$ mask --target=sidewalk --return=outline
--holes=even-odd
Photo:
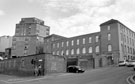
[[[9,84],[14,83],[27,82],[37,80],[43,79],[47,79],[59,76],[64,76],[73,74],[71,73],[56,73],[54,74],[49,74],[45,76],[29,77],[20,77],[16,76],[2,75],[0,73],[0,81],[6,83],[11,83]]]
[[[31,77],[20,77],[16,76],[4,75],[0,75],[0,81],[7,83],[17,83],[15,84],[22,82],[28,82],[38,80],[44,79],[48,79],[56,77],[66,76],[71,75],[76,75],[78,74],[70,73],[55,73],[51,74],[48,74],[44,76],[39,76],[35,77],[37,76]],[[114,68],[113,67],[115,66],[110,66],[106,67],[102,67],[94,69],[84,71],[87,73],[87,72],[91,73],[95,73],[99,71],[103,72],[102,71],[109,68],[110,67]],[[85,73],[84,72],[84,74],[85,74]]]

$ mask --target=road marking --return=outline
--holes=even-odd
[[[126,80],[128,84],[132,84],[133,83],[129,82],[131,76],[128,76],[128,78]]]

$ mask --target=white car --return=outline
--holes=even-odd
[[[128,62],[126,61],[119,61],[118,67],[119,66],[126,66]]]
[[[130,60],[129,62],[128,60],[127,66],[129,67],[133,67],[135,64],[135,60]]]

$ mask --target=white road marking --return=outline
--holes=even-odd
[[[128,84],[133,84],[129,82],[129,80],[131,76],[128,76],[128,78],[126,80]]]

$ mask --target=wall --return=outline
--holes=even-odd
[[[0,61],[0,73],[4,74],[8,74],[22,76],[34,76],[34,71],[35,67],[41,65],[42,68],[41,69],[42,72],[40,73],[43,75],[45,75],[49,73],[53,73],[64,72],[66,71],[66,62],[63,57],[55,56],[50,55],[52,54],[40,54],[38,55],[34,55],[28,56],[17,58],[11,59]],[[36,62],[31,61],[33,60]]]
[[[114,60],[115,63],[119,63],[116,61],[118,61],[119,55],[118,56],[119,52],[119,38],[118,25],[118,21],[112,20],[105,22],[105,24],[104,25],[100,25],[101,29],[101,55],[105,55],[106,56],[108,60],[106,60],[109,65],[108,61],[111,59],[108,59],[111,55],[112,59],[110,60]],[[108,45],[112,45],[112,51],[108,51]],[[111,34],[111,38],[109,41],[108,38],[108,34]],[[108,30],[108,28],[110,25],[110,30]]]
[[[78,59],[78,65],[82,68],[86,70],[87,69],[93,69],[94,67],[94,61],[93,56],[88,56],[90,55],[86,56],[83,56]]]
[[[57,56],[50,56],[48,53],[48,56],[47,54],[45,58],[45,62],[46,66],[45,64],[46,69],[46,73],[50,74],[51,73],[56,73],[59,72],[57,73],[62,72],[66,72],[66,59],[65,59],[62,57],[55,55]]]

